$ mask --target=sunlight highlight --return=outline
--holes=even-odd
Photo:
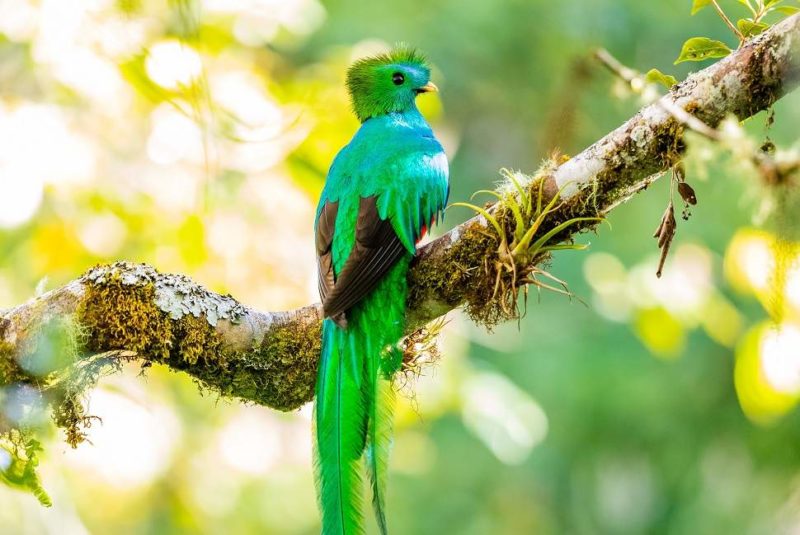
[[[282,457],[281,436],[281,427],[277,420],[259,407],[249,407],[243,409],[235,416],[229,420],[219,434],[217,445],[221,459],[230,467],[240,472],[254,476],[260,476],[267,473],[278,464]]]
[[[769,290],[769,284],[775,270],[775,259],[773,250],[774,238],[766,232],[753,229],[741,229],[735,234],[728,247],[725,259],[725,275],[740,292],[755,293],[763,293]]]
[[[14,227],[28,221],[36,212],[42,200],[45,184],[75,184],[91,179],[95,172],[96,160],[94,146],[70,128],[60,109],[55,106],[25,103],[13,108],[5,108],[0,101],[0,200],[0,227]]]
[[[794,325],[788,324],[767,331],[761,339],[759,347],[762,366],[766,380],[776,391],[788,394],[800,394],[800,328]]]
[[[147,154],[152,162],[163,165],[171,164],[184,160],[201,165],[204,161],[204,156],[201,131],[195,121],[186,115],[179,112],[171,105],[164,104],[155,109],[150,116],[152,127],[146,146]]]
[[[738,398],[743,411],[750,420],[763,425],[767,425],[775,422],[795,407],[800,399],[800,326],[792,324],[775,325],[771,322],[762,324],[750,330],[737,348],[734,381]]]
[[[325,20],[325,10],[317,0],[204,0],[203,4],[206,11],[212,14],[234,16],[233,33],[239,42],[247,46],[260,46],[275,39],[282,28],[293,34],[302,36],[311,33]]]
[[[800,318],[800,255],[793,260],[791,267],[788,268],[786,274],[786,279],[784,291],[787,301],[787,305],[791,308],[794,313],[795,317]]]
[[[525,461],[533,448],[544,440],[548,430],[548,419],[544,412],[534,400],[505,377],[491,372],[478,372],[464,382],[462,389],[463,404],[462,411],[462,418],[465,424],[490,450],[503,463],[511,465],[519,464]]]
[[[95,255],[102,257],[111,257],[122,247],[127,231],[125,224],[121,219],[112,213],[109,212],[92,217],[78,228],[78,237],[81,243],[87,250]]]
[[[65,461],[82,472],[93,474],[110,486],[123,488],[140,486],[148,484],[169,468],[170,458],[179,438],[179,422],[172,411],[165,404],[155,403],[151,406],[146,406],[130,397],[100,388],[92,390],[89,404],[91,412],[102,418],[102,424],[98,423],[91,428],[89,441],[78,448],[65,452]]]
[[[145,65],[148,76],[157,84],[163,88],[173,90],[191,85],[200,75],[202,71],[202,63],[199,55],[193,48],[177,40],[167,40],[155,44],[149,49]]]

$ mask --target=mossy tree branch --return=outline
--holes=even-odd
[[[119,263],[92,269],[77,280],[10,310],[0,311],[0,385],[27,384],[48,395],[68,428],[83,417],[72,390],[65,388],[65,372],[102,357],[105,363],[136,359],[148,364],[157,362],[188,373],[216,392],[282,410],[293,410],[312,398],[319,348],[320,306],[313,305],[289,312],[262,312],[243,306],[231,297],[209,292],[182,275],[161,274],[147,265]],[[559,202],[537,231],[538,237],[573,219],[602,216],[643,189],[680,159],[685,126],[666,110],[678,106],[714,128],[729,113],[743,120],[766,108],[800,83],[800,14],[772,27],[720,62],[689,77],[664,96],[665,103],[646,106],[630,120],[570,160],[545,166],[535,177],[523,180],[519,189],[507,187],[500,196],[534,196],[541,191],[548,200],[561,190]],[[486,261],[498,255],[498,237],[483,217],[474,217],[421,249],[409,273],[408,332],[464,304],[471,315],[491,323],[498,316],[484,313],[496,297],[495,275]],[[56,331],[71,341],[69,358],[41,362],[44,333]],[[597,223],[589,218],[555,234],[550,243],[569,241],[574,234]],[[513,232],[515,221],[502,201],[490,209],[499,224]],[[530,264],[544,260],[540,254],[529,260]]]

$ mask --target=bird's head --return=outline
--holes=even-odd
[[[393,112],[402,112],[414,108],[416,95],[437,90],[436,86],[430,82],[430,69],[424,57],[413,49],[401,46],[387,53],[358,60],[349,69],[347,75],[347,86],[355,113],[361,122],[373,117]]]

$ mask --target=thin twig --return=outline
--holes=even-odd
[[[742,33],[739,30],[726,15],[719,5],[716,0],[711,0],[712,3],[720,16],[723,20],[740,40],[740,44],[744,42],[746,39]]]
[[[621,78],[631,86],[637,78],[645,81],[639,72],[624,65],[618,60],[605,48],[600,48],[595,50],[594,55],[597,59],[613,73]]]
[[[721,136],[719,131],[711,127],[669,99],[662,98],[657,101],[659,106],[672,115],[680,122],[694,131],[713,141],[721,141]]]
[[[629,84],[631,90],[641,95],[646,95],[648,88],[652,87],[652,93],[659,96],[654,100],[656,104],[688,128],[712,141],[725,142],[721,133],[690,113],[666,96],[662,96],[657,85],[649,81],[638,71],[624,65],[615,58],[605,49],[601,48],[595,51],[595,57],[614,74]],[[769,183],[782,181],[796,170],[792,165],[779,167],[771,156],[760,150],[755,150],[748,157],[754,166],[759,170]]]
[[[605,49],[601,48],[595,51],[595,57],[613,73],[628,83],[633,91],[639,94],[645,94],[645,89],[651,86],[656,89],[656,84],[650,82],[639,72],[622,64]],[[658,98],[655,103],[677,120],[694,131],[714,141],[720,141],[721,137],[719,132],[667,98]],[[654,94],[661,96],[657,89]]]

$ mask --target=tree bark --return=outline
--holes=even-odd
[[[23,382],[44,392],[61,390],[60,403],[70,395],[63,393],[64,372],[102,354],[108,359],[138,359],[146,364],[159,363],[188,373],[216,392],[282,410],[292,410],[312,399],[320,344],[321,307],[317,304],[286,312],[261,312],[242,305],[231,297],[209,292],[183,275],[162,274],[145,264],[118,263],[95,268],[69,284],[8,310],[0,311],[0,386]],[[800,83],[800,15],[795,15],[767,30],[719,62],[686,78],[658,102],[643,108],[635,116],[570,160],[544,167],[535,178],[522,185],[532,195],[540,183],[547,199],[562,191],[555,211],[542,224],[538,236],[571,219],[602,216],[646,187],[681,158],[685,126],[668,109],[678,106],[713,128],[730,113],[742,120],[764,110]],[[487,257],[497,254],[499,240],[484,217],[474,217],[420,249],[409,274],[408,333],[462,305],[474,311],[490,304],[473,289],[486,286]],[[68,357],[40,363],[42,339],[55,333],[73,342]],[[597,222],[584,221],[558,233],[553,240],[564,242]],[[495,206],[492,212],[500,218],[503,207]],[[503,194],[520,196],[512,188]]]

